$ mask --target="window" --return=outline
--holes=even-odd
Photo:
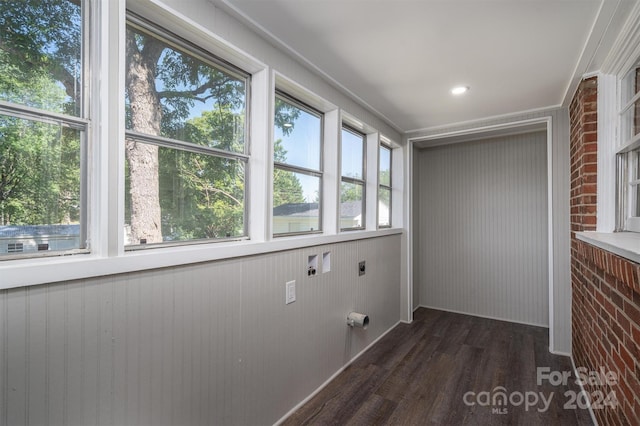
[[[50,255],[87,250],[87,196],[86,192],[87,182],[86,169],[88,145],[87,133],[89,124],[84,91],[88,81],[83,47],[88,45],[85,23],[85,3],[77,0],[52,0],[36,2],[9,0],[0,2],[0,115],[0,235],[1,245],[0,257],[11,255],[28,256],[43,252]],[[51,240],[58,241],[45,250],[40,248]]]
[[[340,202],[340,228],[343,230],[364,229],[365,220],[365,135],[348,127],[343,126],[341,134],[341,179]]]
[[[125,242],[130,248],[153,244],[191,241],[246,237],[245,177],[248,159],[247,133],[248,75],[223,63],[208,53],[170,34],[164,32],[134,15],[129,15],[126,36],[126,76],[125,99],[126,103],[125,228]]]
[[[392,192],[391,169],[392,149],[388,146],[381,143],[379,149],[379,170],[378,179],[379,183],[378,190],[378,227],[391,227],[391,202]]]
[[[23,252],[24,249],[23,244],[24,243],[8,243],[7,249],[8,253],[14,253]]]
[[[640,232],[640,63],[636,63],[621,81],[620,138],[622,148],[617,155],[618,178],[618,208],[617,229],[631,231]]]
[[[279,235],[317,232],[321,230],[322,140],[323,117],[321,113],[281,93],[277,93],[275,100],[274,129],[273,221],[273,235]]]

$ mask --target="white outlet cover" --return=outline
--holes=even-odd
[[[286,288],[285,303],[288,304],[295,302],[296,298],[295,280],[286,283]]]

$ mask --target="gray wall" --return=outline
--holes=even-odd
[[[237,259],[56,284],[18,288],[0,292],[0,425],[74,424],[155,425],[270,424],[275,422],[400,319],[400,234],[388,236]],[[331,251],[331,271],[311,278],[306,275],[307,256]],[[370,328],[351,330],[346,324],[346,315],[353,309],[370,315]],[[297,283],[297,302],[285,306],[285,282],[294,279]],[[367,274],[358,278],[357,261],[367,260]]]
[[[488,317],[536,325],[548,326],[548,265],[546,131],[443,146],[421,150],[415,160],[419,184],[417,211],[414,221],[418,237],[417,261],[420,305]]]
[[[551,226],[552,230],[553,266],[553,290],[550,298],[553,302],[550,311],[550,350],[556,353],[571,354],[571,293],[570,270],[570,220],[569,197],[570,192],[569,153],[569,117],[567,108],[555,108],[497,118],[492,118],[416,132],[405,136],[405,140],[426,136],[443,134],[456,131],[477,129],[487,126],[517,122],[523,120],[550,117],[552,121],[551,135],[552,139],[551,163],[552,207],[553,217]],[[414,285],[416,281],[414,276]]]

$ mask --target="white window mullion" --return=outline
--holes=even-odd
[[[324,128],[324,158],[323,191],[323,200],[324,204],[323,215],[324,233],[328,235],[333,235],[338,233],[339,229],[339,218],[340,212],[339,208],[340,188],[340,142],[340,113],[338,109],[325,113]]]
[[[247,193],[246,201],[248,210],[248,234],[252,241],[266,241],[270,233],[271,216],[272,206],[270,192],[272,186],[273,164],[272,166],[273,151],[271,146],[272,118],[273,114],[270,107],[274,84],[270,71],[266,69],[252,75],[251,110],[250,156],[246,183]]]
[[[366,213],[365,218],[366,222],[365,226],[367,230],[376,230],[378,219],[378,190],[379,152],[379,133],[368,133],[365,138],[365,149],[366,153],[365,162],[365,175],[366,187],[365,191]]]

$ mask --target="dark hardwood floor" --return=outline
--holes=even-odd
[[[541,328],[421,308],[415,312],[413,324],[400,324],[358,359],[318,394],[285,421],[285,425],[553,425],[592,425],[588,410],[564,408],[570,402],[571,392],[580,392],[572,374],[566,386],[552,386],[547,379],[537,385],[537,367],[548,367],[549,372],[572,372],[570,358],[549,354],[548,349],[548,329]],[[506,393],[507,403],[500,406],[500,391]]]

